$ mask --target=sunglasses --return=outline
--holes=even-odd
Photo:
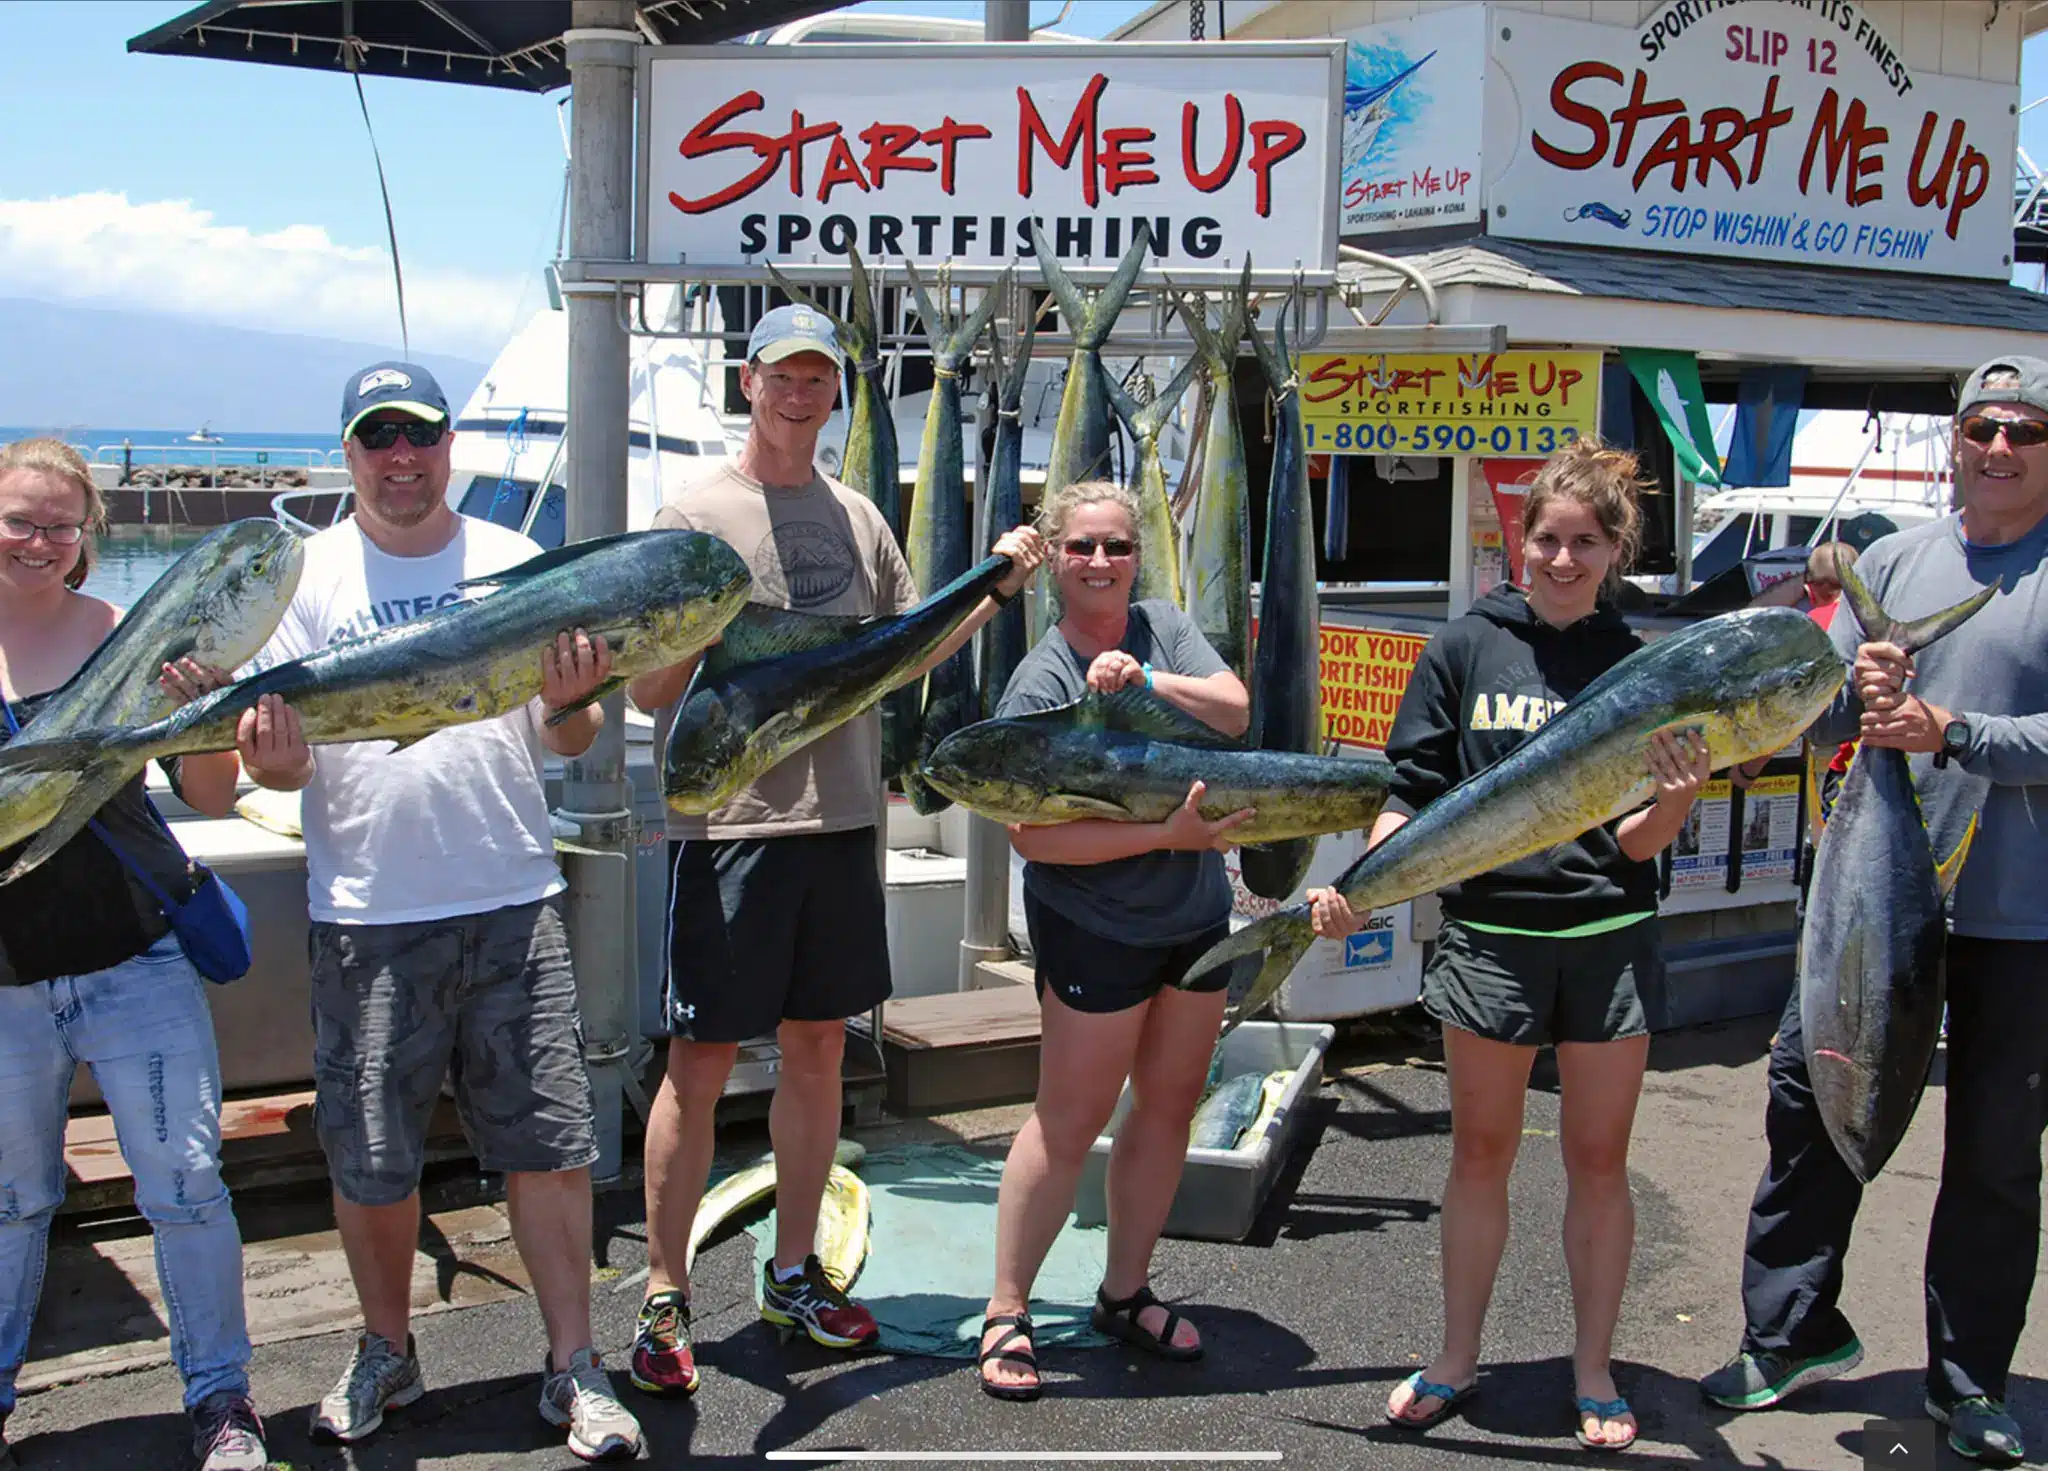
[[[375,451],[388,450],[395,444],[401,433],[412,446],[419,448],[431,447],[440,443],[448,428],[445,422],[431,423],[415,419],[384,421],[359,424],[353,435],[365,448]]]
[[[1979,416],[1972,416],[1962,421],[1960,427],[1964,437],[1976,444],[1990,446],[2002,431],[2009,447],[2018,450],[2048,443],[2048,422],[2029,420],[2002,420]]]
[[[75,523],[60,523],[53,525],[41,525],[18,516],[8,515],[0,518],[0,534],[12,541],[28,542],[39,530],[50,544],[58,546],[76,545],[82,538],[84,527]]]
[[[1066,553],[1076,558],[1091,559],[1099,546],[1107,558],[1114,559],[1128,557],[1134,554],[1136,547],[1134,541],[1118,538],[1073,537],[1064,541],[1063,546]]]

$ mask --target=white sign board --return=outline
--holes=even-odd
[[[1424,13],[1416,19],[1378,24],[1348,33],[1344,80],[1340,233],[1345,236],[1474,223],[1480,218],[1480,161],[1486,25],[1486,7],[1475,5]]]
[[[1032,251],[1023,223],[1034,216],[1058,258],[1081,269],[1112,269],[1141,231],[1150,238],[1150,268],[1178,279],[1235,276],[1248,252],[1265,280],[1334,275],[1342,42],[1328,40],[1187,45],[835,45],[650,48],[642,51],[638,259],[729,273],[775,264],[838,263],[852,246],[867,260],[951,261],[959,274],[991,274]]]
[[[1761,0],[1725,8],[1673,0],[1633,29],[1504,10],[1491,12],[1486,228],[1499,236],[1753,260],[2010,279],[2014,87],[1948,77],[1906,66],[1893,35],[1853,0]]]

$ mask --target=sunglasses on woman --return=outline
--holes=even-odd
[[[2009,447],[2015,450],[2038,446],[2048,442],[2048,422],[2032,420],[2004,420],[1972,415],[1962,421],[1960,427],[1964,437],[1976,444],[1990,446],[2002,430]]]
[[[387,450],[393,446],[401,433],[412,446],[419,448],[433,447],[441,441],[446,431],[446,422],[428,422],[415,419],[384,421],[359,424],[354,431],[354,437],[366,448],[373,451]]]
[[[1064,541],[1063,546],[1066,553],[1074,557],[1084,559],[1092,558],[1099,546],[1107,558],[1116,559],[1132,556],[1136,549],[1134,542],[1128,539],[1114,538],[1074,537]]]

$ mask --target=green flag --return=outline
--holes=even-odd
[[[1722,479],[1694,354],[1681,351],[1621,348],[1621,357],[1652,406],[1675,450],[1678,462],[1689,478],[1700,484],[1719,487]]]

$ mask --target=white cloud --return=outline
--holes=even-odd
[[[339,245],[318,225],[293,225],[266,234],[217,221],[212,213],[180,200],[133,203],[122,193],[99,192],[39,200],[0,200],[0,294],[181,314],[248,328],[396,344],[399,338],[393,275],[386,250]],[[515,309],[529,314],[539,303],[537,288],[519,277],[406,269],[406,309],[413,351],[446,353],[490,361],[516,326]]]

